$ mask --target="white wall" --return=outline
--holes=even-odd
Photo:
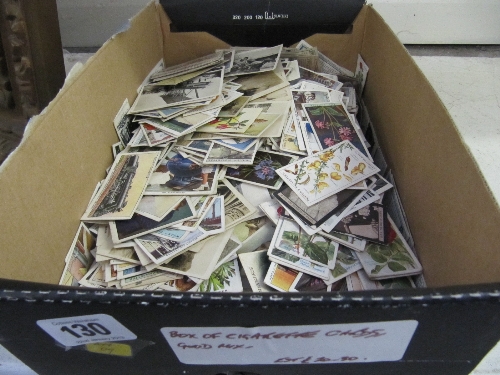
[[[367,0],[377,9],[399,37],[402,42],[408,44],[500,44],[500,0]],[[127,21],[151,0],[57,0],[62,41],[64,47],[86,47],[99,46],[123,26]]]
[[[150,2],[149,0],[57,0],[59,20],[63,47],[89,47],[100,46],[110,37],[124,26],[128,20]]]
[[[399,37],[404,44],[500,44],[500,0],[368,0],[383,17]]]

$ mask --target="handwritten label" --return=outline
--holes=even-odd
[[[132,349],[130,345],[117,343],[95,343],[91,344],[86,344],[86,349],[90,352],[109,355],[128,357],[132,357]]]
[[[106,314],[89,315],[63,318],[41,320],[37,321],[37,325],[58,342],[65,346],[69,347],[92,343],[129,340],[135,340],[137,336],[111,316]]]
[[[165,327],[160,330],[181,363],[188,364],[203,365],[216,364],[239,365],[262,364],[291,364],[350,363],[388,361],[397,361],[402,358],[418,325],[416,320],[322,325],[284,326],[268,326],[248,328],[236,327]]]

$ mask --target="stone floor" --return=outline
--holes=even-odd
[[[8,110],[0,111],[0,165],[12,150],[20,143],[24,130],[27,120],[20,115]]]

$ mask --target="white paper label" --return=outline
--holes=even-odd
[[[218,364],[235,365],[266,364],[306,364],[351,363],[387,361],[397,361],[402,358],[418,324],[415,320],[322,325],[284,326],[268,326],[248,328],[236,327],[212,327],[208,328],[192,327],[165,327],[160,330],[180,361],[185,364],[202,365]]]
[[[95,314],[82,316],[41,320],[37,321],[37,325],[62,345],[70,347],[91,343],[114,341],[133,340],[137,338],[137,336],[111,316],[104,314]]]

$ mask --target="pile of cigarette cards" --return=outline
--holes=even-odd
[[[422,284],[422,267],[409,244],[411,237],[408,233],[391,174],[388,170],[374,133],[363,128],[358,119],[367,117],[360,100],[369,69],[359,55],[356,72],[349,71],[332,61],[308,43],[302,41],[294,48],[279,46],[264,48],[229,48],[176,66],[166,67],[160,61],[143,83],[133,104],[126,99],[113,122],[120,141],[112,146],[114,161],[107,171],[107,177],[99,183],[82,217],[80,226],[68,253],[60,284],[100,288],[211,292],[328,292],[393,288],[413,288]],[[396,224],[390,212],[399,212]]]

